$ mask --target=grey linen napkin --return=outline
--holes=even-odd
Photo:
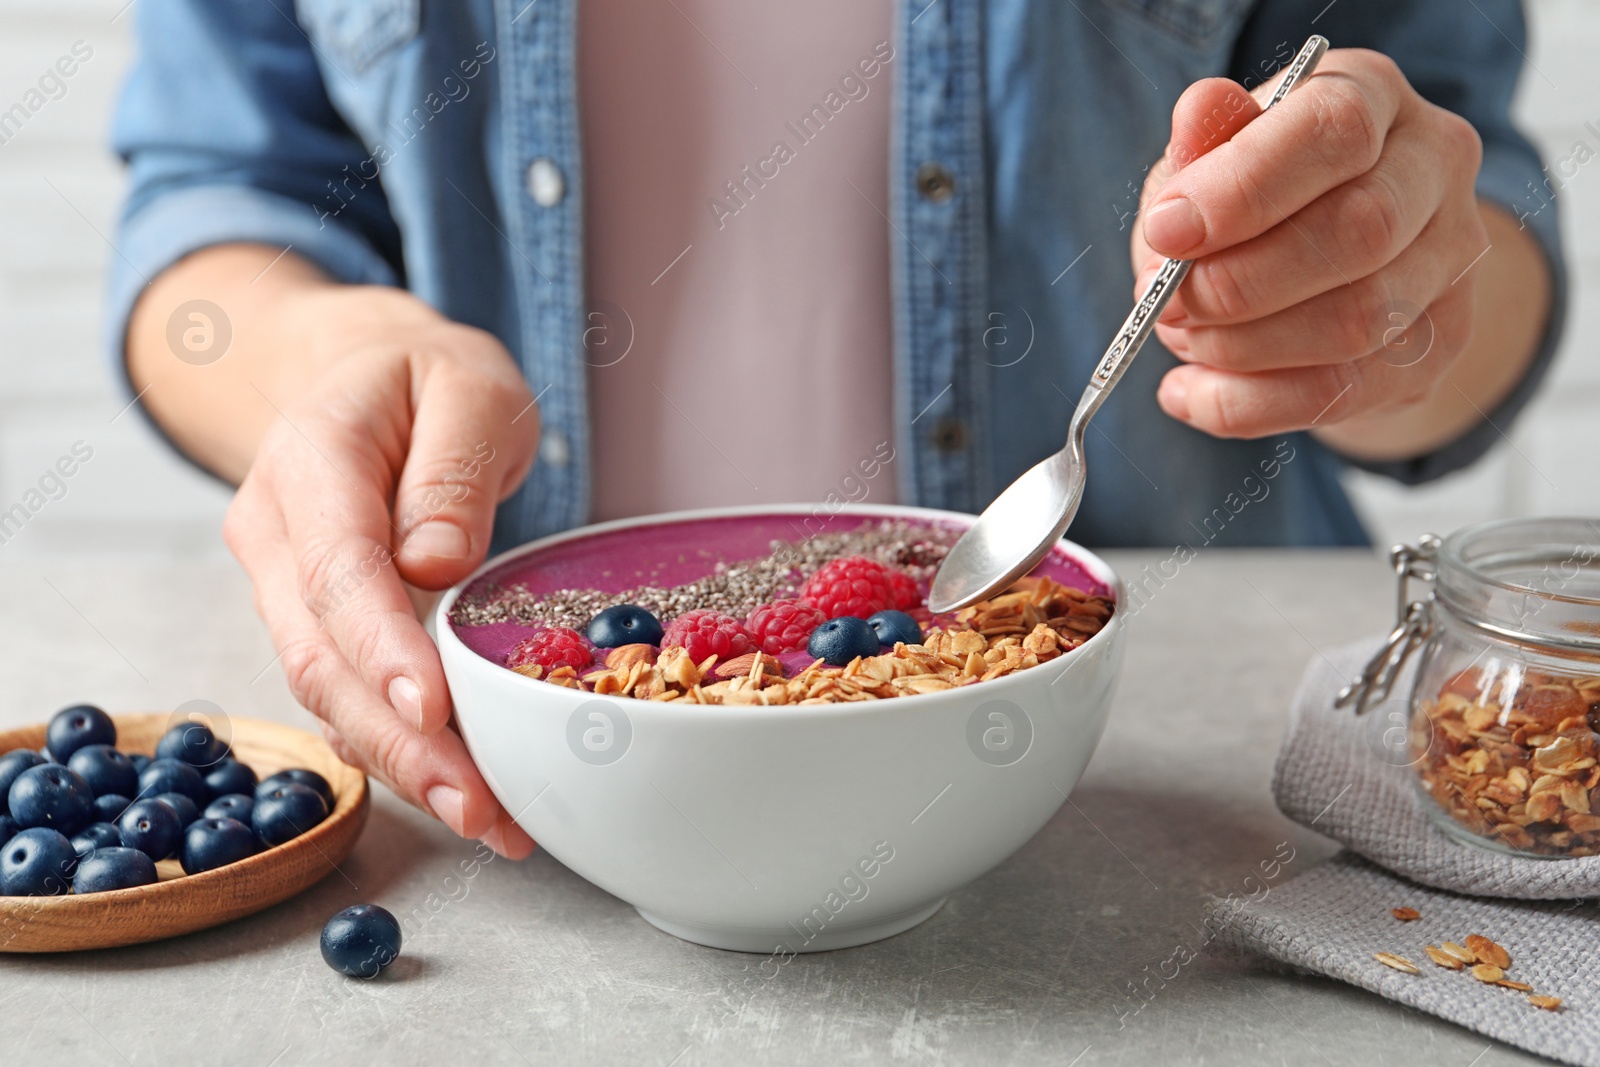
[[[1274,887],[1257,899],[1214,904],[1209,922],[1227,944],[1266,955],[1288,965],[1339,979],[1524,1049],[1571,1064],[1600,1067],[1600,907],[1581,898],[1600,896],[1600,857],[1552,860],[1495,853],[1458,842],[1437,826],[1416,783],[1403,740],[1413,672],[1409,666],[1397,681],[1392,698],[1361,717],[1331,705],[1338,688],[1358,673],[1378,643],[1369,641],[1314,658],[1296,695],[1290,731],[1278,758],[1272,786],[1276,802],[1289,818],[1340,841],[1348,850],[1315,870]],[[1534,1008],[1520,992],[1476,982],[1466,971],[1451,972],[1430,963],[1422,947],[1477,933],[1501,943],[1514,958],[1508,976],[1565,1002],[1556,1014]],[[1390,969],[1372,958],[1382,950],[1416,962],[1419,976]],[[1407,924],[1393,918],[1390,908],[1415,907],[1423,917]]]

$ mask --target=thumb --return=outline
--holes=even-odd
[[[429,375],[418,399],[407,458],[396,490],[394,516],[397,570],[405,581],[426,589],[442,589],[462,579],[485,559],[491,538],[496,506],[520,484],[532,464],[539,433],[539,416],[522,382],[469,373],[459,366],[440,369]]]
[[[1179,170],[1228,141],[1262,112],[1262,108],[1250,92],[1236,82],[1223,78],[1209,78],[1194,83],[1183,93],[1174,108],[1172,119],[1172,133],[1166,156],[1173,171]]]

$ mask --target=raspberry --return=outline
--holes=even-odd
[[[890,569],[890,583],[895,596],[894,608],[905,611],[918,606],[922,603],[922,595],[916,580],[903,571]]]
[[[892,576],[894,572],[884,565],[861,556],[851,556],[833,560],[824,565],[807,581],[799,599],[821,610],[828,619],[846,616],[866,618],[879,611],[894,607],[899,600]]]
[[[820,609],[797,599],[782,599],[756,607],[751,613],[746,626],[761,651],[774,656],[804,649],[813,630],[828,618]]]
[[[552,627],[537,631],[519,643],[507,657],[506,667],[514,668],[536,662],[549,671],[561,666],[569,666],[579,671],[593,663],[589,644],[577,631],[563,627]]]
[[[722,663],[756,650],[756,645],[750,634],[737,619],[707,609],[696,609],[678,616],[667,625],[661,643],[662,648],[683,647],[695,663],[700,663],[715,654]]]

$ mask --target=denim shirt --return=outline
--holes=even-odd
[[[1063,440],[1079,392],[1134,299],[1128,243],[1142,182],[1169,137],[1171,108],[1186,85],[1219,74],[1254,86],[1272,75],[1311,33],[1391,54],[1423,96],[1472,120],[1486,144],[1478,193],[1516,213],[1545,249],[1564,297],[1556,219],[1538,157],[1507,115],[1527,36],[1517,0],[1070,0],[910,0],[895,13],[894,107],[889,161],[897,477],[901,501],[973,512]],[[587,521],[590,471],[584,345],[583,168],[575,87],[575,0],[258,0],[148,0],[136,7],[141,53],[122,97],[113,140],[132,168],[110,287],[110,347],[119,372],[126,318],[148,279],[197,248],[240,240],[292,248],[344,282],[403,285],[453,319],[492,331],[510,348],[537,397],[545,435],[530,479],[497,513],[497,548]],[[1162,415],[1153,398],[1174,358],[1152,341],[1092,425],[1087,443],[1091,479],[1071,536],[1088,545],[1363,545],[1367,538],[1338,480],[1344,463],[1305,433],[1255,441],[1215,440]],[[1483,424],[1433,455],[1373,467],[1409,483],[1433,478],[1470,463],[1492,445],[1535,387],[1557,339],[1559,305],[1532,373]]]

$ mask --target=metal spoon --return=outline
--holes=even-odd
[[[1087,425],[1154,329],[1155,323],[1188,272],[1192,261],[1167,259],[1145,291],[1099,363],[1073,414],[1065,447],[1024,473],[991,503],[948,553],[934,577],[929,596],[929,609],[936,613],[956,610],[997,593],[1034,568],[1065,533],[1081,503],[1086,474],[1083,440]],[[1330,45],[1324,37],[1311,36],[1289,67],[1264,110],[1274,106],[1315,69]]]

